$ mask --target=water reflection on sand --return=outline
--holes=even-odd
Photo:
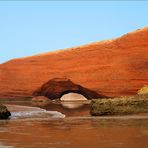
[[[82,148],[82,147],[89,148],[95,148],[102,147],[100,148],[112,147],[133,148],[137,148],[141,147],[143,148],[147,148],[148,144],[148,134],[147,136],[148,128],[148,120],[101,120],[103,119],[74,120],[69,118],[69,119],[52,120],[48,121],[46,120],[28,121],[30,120],[16,121],[0,122],[1,129],[0,135],[0,139],[2,143],[6,145],[10,145],[16,147],[32,147],[34,148],[39,147],[43,148],[48,147],[58,147],[63,148],[67,147],[77,148],[75,147]]]
[[[37,105],[29,103],[28,102],[28,106],[39,106],[49,111],[59,111],[67,116],[64,118],[42,118],[42,116],[39,118],[26,118],[14,120],[6,120],[0,121],[0,145],[13,147],[20,148],[38,148],[36,147],[45,148],[84,148],[82,147],[89,148],[99,148],[97,147],[106,148],[139,148],[139,147],[146,148],[148,147],[148,116],[146,115],[127,116],[121,117],[123,116],[109,117],[91,117],[89,114],[89,104],[85,103],[83,105],[76,108],[67,108],[60,103],[47,103],[43,105],[42,103]],[[25,103],[19,103],[13,103],[16,104],[25,105]]]

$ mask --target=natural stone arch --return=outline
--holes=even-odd
[[[32,94],[35,96],[45,96],[52,100],[61,98],[64,94],[71,93],[71,92],[80,94],[87,98],[88,99],[95,99],[105,97],[97,93],[96,92],[86,88],[80,85],[73,83],[70,79],[64,78],[55,78],[48,81],[48,82],[44,84]]]

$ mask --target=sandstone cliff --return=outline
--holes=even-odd
[[[135,94],[139,88],[148,83],[148,27],[124,35],[119,38],[112,40],[97,42],[82,46],[43,54],[18,59],[14,59],[0,65],[0,98],[11,98],[30,97],[34,91],[35,91],[45,83],[46,84],[50,79],[59,78],[65,78],[69,79],[76,84],[80,85],[101,95],[110,97],[124,95],[128,95]]]

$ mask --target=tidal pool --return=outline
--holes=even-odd
[[[10,120],[0,120],[0,148],[100,148],[140,148],[148,148],[148,118],[147,114],[127,116],[117,116],[91,117],[89,114],[89,103],[85,102],[78,102],[54,103],[45,103],[17,102],[9,102],[8,108],[12,111],[12,116]]]

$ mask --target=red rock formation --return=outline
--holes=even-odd
[[[62,97],[63,95],[71,92],[81,94],[86,98],[89,99],[95,98],[94,99],[105,97],[106,96],[103,96],[93,91],[83,87],[77,84],[73,83],[70,79],[62,78],[55,78],[48,81],[48,82],[44,84],[38,89],[33,93],[33,95],[38,96],[45,96],[52,100],[54,99],[58,99]]]
[[[119,38],[112,40],[97,42],[83,46],[52,52],[47,53],[19,59],[14,59],[5,63],[0,65],[0,98],[9,98],[30,97],[35,90],[45,83],[54,78],[66,78],[70,79],[73,83],[78,84],[84,87],[94,91],[102,95],[113,97],[113,96],[128,95],[135,94],[139,88],[141,88],[144,84],[148,84],[148,27],[136,31],[135,32],[129,33]]]

